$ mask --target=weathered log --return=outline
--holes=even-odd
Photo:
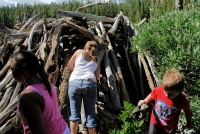
[[[7,106],[0,114],[0,124],[5,121],[10,114],[16,109],[19,97],[19,95],[14,99],[12,99],[14,100],[10,102]]]
[[[3,88],[13,77],[11,70],[6,76],[0,83],[0,91],[4,89]]]
[[[99,84],[102,88],[101,88],[103,92],[107,92],[109,89],[106,78],[102,75],[100,73]]]
[[[21,29],[17,32],[20,33],[26,29],[30,24],[39,18],[39,17],[40,16],[36,15],[32,17],[21,27]]]
[[[13,116],[11,115],[11,119],[9,119],[4,125],[1,126],[0,128],[0,134],[4,134],[7,132],[13,127],[13,124],[18,124],[16,122],[17,121],[17,116],[14,116],[14,113]],[[14,117],[13,117],[14,116]]]
[[[32,41],[34,33],[38,27],[44,23],[44,20],[41,20],[35,24],[32,29],[30,33],[29,39],[28,42],[28,50],[30,51],[32,47]]]
[[[136,29],[135,29],[133,25],[130,21],[126,15],[125,17],[121,11],[120,10],[120,14],[122,14],[124,20],[127,27],[127,29],[129,37],[136,36],[138,33]]]
[[[140,56],[140,59],[144,67],[145,72],[148,82],[150,89],[153,90],[155,88],[152,77],[151,78],[151,74],[148,68],[148,66],[143,56]]]
[[[110,64],[108,60],[109,58],[108,59],[108,54],[107,49],[104,56],[105,70],[107,78],[107,81],[109,89],[110,95],[112,99],[112,101],[111,99],[113,106],[114,104],[114,109],[116,110],[120,110],[121,108],[121,106],[118,93],[117,94],[117,90],[114,76],[112,73],[110,66]]]
[[[60,106],[60,110],[63,112],[64,107],[65,106],[63,105],[69,104],[68,94],[68,82],[70,75],[70,71],[68,67],[67,68],[67,64],[70,59],[71,55],[69,51],[64,52],[66,53],[65,57],[63,58],[65,59],[63,63],[63,68],[61,80],[61,84],[59,86],[59,99],[61,103]],[[65,112],[67,115],[68,118],[70,114],[69,111],[69,110],[68,111],[69,112]],[[70,109],[69,108],[69,105],[67,105],[67,109]]]
[[[111,113],[102,107],[101,107],[97,105],[97,110],[99,118],[96,120],[98,121],[100,126],[99,131],[100,133],[104,134],[108,133],[108,129],[109,130],[112,128],[117,128],[118,123],[117,125],[117,123],[118,117],[115,115]]]
[[[38,52],[37,50],[36,55],[40,55],[39,56],[46,64],[46,61],[48,57],[47,52],[46,54],[45,49],[47,49],[47,44],[48,43],[44,42],[39,46]]]
[[[102,102],[105,103],[109,104],[111,101],[108,101],[109,98],[101,91],[100,90],[98,94],[99,96],[98,97],[102,98],[100,99],[102,104]],[[98,101],[97,102],[98,104]]]
[[[138,98],[136,99],[139,99],[139,93],[138,95],[139,91],[139,90],[137,86],[136,81],[135,75],[131,67],[129,58],[127,53],[128,53],[126,50],[125,46],[122,46],[124,51],[125,56],[127,64],[128,64],[128,68],[130,73],[133,84],[133,88],[136,92],[136,95],[134,95]]]
[[[106,34],[107,36],[106,31],[102,22],[100,21],[98,24],[102,33],[101,38],[104,38],[102,39],[106,40]]]
[[[139,76],[140,88],[141,94],[143,99],[144,98],[146,97],[144,90],[144,86],[143,79],[144,79],[143,76],[142,66],[141,62],[140,58],[141,60],[140,54],[137,54],[138,63],[137,61],[138,65],[138,72]]]
[[[106,38],[108,42],[108,51],[111,55],[111,59],[114,63],[114,66],[117,71],[118,75],[120,79],[121,80],[117,82],[121,82],[121,88],[123,89],[121,89],[123,93],[123,100],[128,101],[129,103],[130,99],[129,101],[129,95],[126,89],[126,88],[123,77],[122,72],[121,72],[119,64],[117,59],[114,53],[114,51],[112,45],[108,36],[105,32],[105,30],[103,26],[102,25],[101,23],[100,25],[102,30],[104,34],[104,38]]]
[[[9,37],[6,35],[5,34],[4,41],[4,42],[2,50],[0,54],[0,60],[4,65],[3,57],[5,54],[5,52],[9,44],[8,41]]]
[[[21,83],[17,83],[17,84],[12,95],[10,99],[10,103],[14,98],[16,98],[19,93],[20,89],[22,84]]]
[[[59,10],[61,11],[58,11],[58,15],[59,14],[62,16],[75,17],[86,18],[87,21],[91,21],[100,22],[100,21],[108,23],[113,23],[115,20],[115,18],[113,18],[102,16],[98,16],[90,14],[82,13],[78,12],[66,11]]]
[[[5,76],[5,72],[6,74],[9,68],[9,66],[10,64],[8,60],[7,62],[1,70],[0,73],[0,79],[4,74]]]
[[[143,18],[142,21],[141,21],[136,25],[139,26],[146,22],[147,20],[147,18]]]
[[[2,112],[4,108],[5,108],[8,103],[11,96],[14,90],[14,87],[10,87],[8,88],[7,88],[5,93],[1,101],[0,102],[0,112]]]
[[[122,20],[121,19],[122,15],[120,14],[119,13],[112,27],[108,32],[108,35],[111,36],[115,36],[115,32],[117,31],[118,27]]]
[[[105,42],[99,37],[93,34],[86,29],[79,26],[74,23],[70,22],[71,21],[66,21],[67,24],[81,33],[92,40],[97,41],[97,43],[102,44]]]
[[[59,32],[54,34],[57,34],[53,36],[52,46],[49,56],[47,60],[47,63],[51,64],[49,66],[45,66],[46,72],[48,72],[49,76],[49,81],[54,85],[56,85],[57,80],[59,71],[58,58],[58,48],[60,43],[59,38],[60,40],[60,31],[57,31]]]
[[[157,86],[159,82],[161,82],[161,80],[159,80],[159,79],[156,75],[155,65],[153,61],[152,57],[148,56],[150,55],[148,54],[146,52],[145,57],[147,60],[147,64],[149,65],[150,71],[152,74],[153,75],[152,79],[155,80],[154,85]]]
[[[117,75],[119,76],[118,82],[121,83],[121,88],[120,86],[121,89],[119,90],[121,90],[123,94],[121,95],[123,95],[123,99],[122,100],[129,102],[130,102],[130,98],[129,94],[126,89],[126,87],[122,73],[117,59],[115,55],[114,54],[113,50],[111,50],[108,52],[112,55],[111,58],[114,63],[114,66],[117,71]]]
[[[0,30],[3,31],[7,34],[11,34],[12,33],[12,29],[10,29],[4,25],[5,24],[0,23]]]
[[[30,33],[31,32],[25,32],[21,33],[16,33],[8,34],[8,37],[11,39],[24,38],[25,38],[29,37]],[[33,34],[39,34],[37,33],[41,32],[41,30],[37,30],[36,32],[35,30]]]
[[[13,85],[16,81],[13,77],[10,82],[5,86],[5,88],[9,88],[9,87],[13,86]]]
[[[97,33],[100,38],[102,34],[100,30],[97,26],[96,24],[95,27]]]
[[[46,24],[46,20],[44,20],[43,29],[44,34],[44,38],[42,42],[45,42],[46,44],[47,40],[47,28],[46,30],[47,25]]]

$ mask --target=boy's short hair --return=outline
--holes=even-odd
[[[171,69],[167,70],[163,77],[162,84],[162,85],[165,91],[166,90],[171,90],[182,91],[184,88],[184,80],[183,76],[178,70],[174,69]]]

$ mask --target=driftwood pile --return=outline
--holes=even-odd
[[[70,115],[69,102],[67,95],[68,87],[68,80],[70,76],[70,72],[66,66],[70,58],[77,49],[82,49],[85,43],[89,40],[93,40],[97,42],[98,46],[98,59],[101,63],[101,76],[98,85],[98,96],[96,104],[97,126],[98,133],[107,134],[109,129],[117,127],[118,114],[123,106],[123,102],[126,101],[136,104],[139,98],[144,98],[154,86],[155,83],[151,76],[149,64],[150,60],[146,60],[146,58],[140,55],[130,53],[131,49],[130,38],[136,35],[136,31],[126,16],[121,12],[114,18],[99,16],[77,12],[67,11],[60,11],[57,12],[62,17],[58,19],[53,18],[41,19],[37,15],[32,17],[23,25],[18,29],[10,29],[0,23],[0,104],[0,133],[7,133],[15,125],[18,120],[15,112],[20,92],[23,90],[24,86],[15,81],[9,68],[9,62],[8,60],[11,54],[17,51],[25,49],[33,52],[44,60],[45,64],[45,70],[49,76],[49,80],[57,89],[60,102],[60,109],[63,116],[67,122]],[[79,131],[84,131],[85,120],[83,116],[80,126]]]

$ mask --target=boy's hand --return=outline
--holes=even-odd
[[[140,105],[145,104],[145,101],[144,100],[140,100],[138,103],[138,106],[142,106]]]
[[[152,100],[154,99],[150,96],[152,95],[150,94],[143,100],[141,100],[138,102],[138,106],[141,106],[143,104],[147,104],[148,103]]]

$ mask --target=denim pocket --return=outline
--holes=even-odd
[[[81,92],[80,88],[79,88],[75,85],[71,83],[69,85],[68,93],[69,97],[73,97],[77,94],[81,94]]]
[[[97,93],[96,86],[89,86],[85,89],[87,89],[87,97],[91,98],[95,98],[97,95]]]

